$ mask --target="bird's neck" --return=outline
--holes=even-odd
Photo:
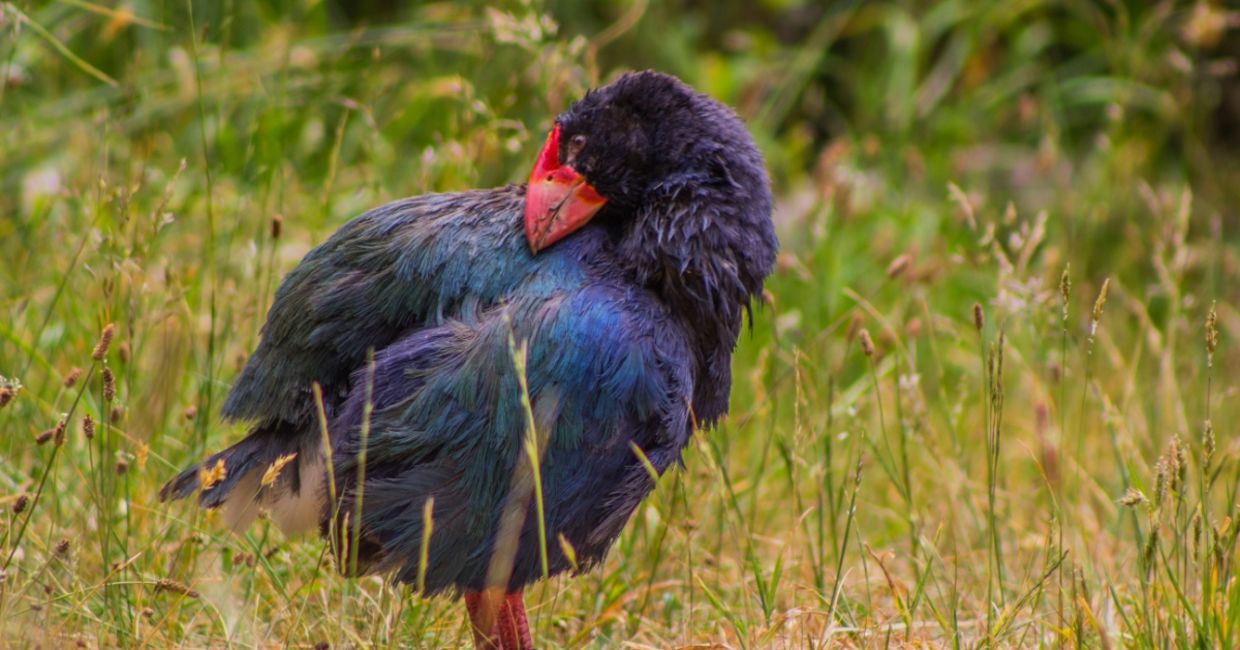
[[[637,215],[618,241],[618,259],[635,281],[655,293],[683,326],[693,345],[696,362],[694,409],[699,422],[704,425],[711,424],[726,412],[730,380],[730,361],[746,314],[762,281],[747,277],[744,262],[735,242],[727,240],[727,233],[708,220],[698,220],[686,215],[671,216],[648,210]]]

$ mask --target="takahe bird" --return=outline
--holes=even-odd
[[[201,506],[221,509],[234,527],[264,510],[285,530],[314,529],[329,538],[344,572],[388,572],[426,594],[464,594],[477,647],[530,648],[521,589],[539,578],[599,563],[654,482],[647,463],[659,474],[679,459],[696,426],[712,426],[728,410],[731,356],[744,320],[773,265],[777,248],[764,162],[743,124],[729,108],[664,74],[639,71],[588,93],[557,118],[525,186],[407,198],[376,208],[351,221],[307,256],[283,281],[270,308],[262,336],[222,407],[223,418],[253,423],[249,436],[182,473],[162,488],[161,499],[198,495]]]

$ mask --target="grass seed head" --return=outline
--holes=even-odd
[[[1118,501],[1122,506],[1130,508],[1148,504],[1149,500],[1143,492],[1138,489],[1130,487]]]
[[[1062,316],[1065,321],[1068,317],[1068,308],[1070,301],[1071,286],[1070,269],[1070,263],[1065,265],[1061,276],[1059,286],[1062,308]]]
[[[114,324],[110,323],[104,327],[96,344],[92,352],[92,359],[96,361],[102,361],[108,350],[115,332],[115,328]]]
[[[110,403],[115,399],[116,393],[115,377],[110,368],[104,367],[102,371],[103,391],[103,398],[106,403]]]
[[[270,224],[270,235],[273,240],[278,240],[280,237],[282,232],[283,216],[279,214],[276,214],[272,216]]]
[[[82,423],[82,433],[87,440],[93,439],[95,432],[95,422],[90,414],[86,414],[83,418]]]
[[[160,578],[155,585],[155,592],[161,592],[165,591],[197,599],[199,596],[198,592],[183,584],[167,578]]]
[[[24,493],[17,496],[12,505],[11,510],[13,514],[20,514],[25,511],[29,503],[29,496]]]
[[[871,336],[867,329],[862,328],[859,333],[859,339],[862,350],[865,355],[872,358],[874,356],[875,350],[874,344]]]
[[[294,460],[297,456],[296,452],[288,454],[281,455],[265,470],[260,483],[262,487],[269,487],[275,483],[284,467]]]
[[[63,556],[67,555],[70,549],[70,542],[66,537],[59,540],[54,550],[56,556]]]
[[[68,414],[64,414],[53,430],[54,445],[59,446],[64,443],[68,422]]]
[[[1102,283],[1099,294],[1095,302],[1091,312],[1091,319],[1090,336],[1093,337],[1096,333],[1097,326],[1101,318],[1108,295],[1110,278],[1106,278]]]
[[[985,322],[983,309],[980,303],[974,302],[972,309],[972,318],[975,329],[979,332],[983,330]]]
[[[117,357],[122,364],[128,364],[131,357],[131,349],[128,341],[121,341],[117,347]]]
[[[1203,437],[1202,442],[1205,459],[1205,465],[1208,467],[1216,448],[1216,442],[1211,419],[1205,419],[1203,427]]]
[[[1152,525],[1142,553],[1142,565],[1147,575],[1152,572],[1157,555],[1157,551],[1160,529],[1159,523],[1155,520]]]
[[[912,260],[912,256],[906,253],[899,256],[890,263],[886,270],[886,275],[888,279],[895,279],[905,273],[911,265]]]
[[[20,381],[16,379],[8,379],[0,374],[0,408],[4,407],[11,402],[22,389],[23,387]]]
[[[52,439],[55,434],[55,428],[47,429],[36,435],[35,440],[36,444],[42,446]]]
[[[1187,457],[1185,447],[1177,434],[1172,440],[1172,445],[1171,449],[1174,454],[1173,464],[1174,472],[1173,480],[1171,486],[1172,491],[1178,494],[1186,487]]]
[[[73,367],[65,377],[63,381],[63,388],[70,388],[76,384],[81,375],[81,369],[77,367]]]
[[[1208,359],[1208,365],[1212,367],[1213,356],[1217,348],[1218,338],[1216,303],[1212,303],[1205,322],[1205,337]]]
[[[227,472],[223,459],[218,459],[214,465],[208,468],[205,464],[199,469],[199,480],[200,490],[207,491],[226,478]]]

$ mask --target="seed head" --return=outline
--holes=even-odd
[[[270,224],[270,235],[273,240],[277,240],[280,238],[282,231],[283,217],[279,213],[272,216]]]
[[[120,422],[124,415],[124,411],[121,405],[114,405],[110,412],[110,420],[109,420],[112,424],[116,424]]]
[[[1142,554],[1142,565],[1147,573],[1153,569],[1156,556],[1160,527],[1157,521],[1153,522],[1146,544]]]
[[[86,414],[83,418],[82,423],[82,430],[84,437],[88,440],[94,439],[95,431],[95,422],[90,414]]]
[[[70,548],[70,541],[66,538],[62,538],[57,544],[54,550],[56,555],[60,556],[64,556],[69,552]]]
[[[129,468],[129,462],[127,458],[123,456],[118,456],[114,468],[117,476],[126,474]]]
[[[1172,488],[1181,491],[1187,487],[1187,471],[1188,465],[1186,448],[1178,436],[1173,438],[1175,454],[1176,484]]]
[[[52,439],[55,434],[55,428],[47,429],[36,435],[35,440],[36,444],[42,446]]]
[[[1071,289],[1070,266],[1070,262],[1065,266],[1061,276],[1059,286],[1062,308],[1062,317],[1065,322],[1068,318],[1068,313]]]
[[[105,402],[110,403],[115,399],[116,391],[115,378],[110,368],[104,367],[102,371],[103,389],[103,397]]]
[[[1168,469],[1165,455],[1157,460],[1155,464],[1156,478],[1155,505],[1161,505],[1166,496],[1168,479]]]
[[[92,352],[92,360],[99,361],[103,359],[107,352],[115,332],[115,325],[109,322],[103,329],[97,343]]]
[[[977,331],[981,332],[984,327],[984,312],[980,303],[974,303],[972,310],[973,323]]]
[[[213,467],[208,468],[205,464],[199,468],[199,484],[201,489],[205,491],[210,489],[226,478],[227,472],[223,458],[217,460]]]
[[[1216,303],[1212,303],[1210,310],[1207,315],[1205,326],[1205,335],[1208,358],[1208,366],[1212,368],[1213,356],[1217,348],[1218,338],[1217,320]]]
[[[1109,278],[1106,278],[1102,283],[1099,294],[1096,300],[1091,313],[1091,320],[1090,337],[1094,336],[1103,311],[1104,306],[1109,292]]]
[[[184,414],[184,418],[188,421],[194,420],[197,414],[197,408],[194,406],[190,406],[185,409]]]
[[[64,443],[66,430],[68,423],[68,414],[64,414],[53,430],[54,445],[60,446]]]
[[[1138,489],[1130,487],[1118,501],[1122,506],[1129,507],[1135,507],[1141,505],[1145,505],[1149,503],[1148,498]]]
[[[859,340],[863,353],[868,357],[873,357],[875,352],[874,344],[870,334],[867,329],[862,328],[859,333]]]
[[[886,270],[886,275],[888,279],[895,279],[904,273],[911,266],[912,256],[906,253],[899,256],[890,263]]]
[[[128,364],[131,356],[131,349],[128,341],[121,341],[117,347],[117,354],[119,361],[123,364]]]
[[[265,471],[259,484],[263,487],[268,487],[274,484],[283,468],[297,457],[297,452],[282,455],[275,460]]]
[[[1203,426],[1203,432],[1202,441],[1204,457],[1204,467],[1209,468],[1211,460],[1216,448],[1216,442],[1211,419],[1205,419]]]
[[[154,588],[156,592],[166,591],[197,599],[199,596],[198,592],[183,584],[167,578],[161,578],[156,583]]]
[[[24,512],[29,502],[29,496],[24,493],[17,496],[11,507],[13,514],[20,514]]]
[[[63,386],[66,388],[70,388],[76,384],[82,372],[80,368],[74,366],[65,377],[63,381]]]

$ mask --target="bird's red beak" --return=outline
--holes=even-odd
[[[550,133],[538,157],[527,187],[524,209],[525,232],[531,251],[535,254],[586,224],[607,201],[575,170],[569,165],[560,164],[558,156],[560,127],[556,125]]]

